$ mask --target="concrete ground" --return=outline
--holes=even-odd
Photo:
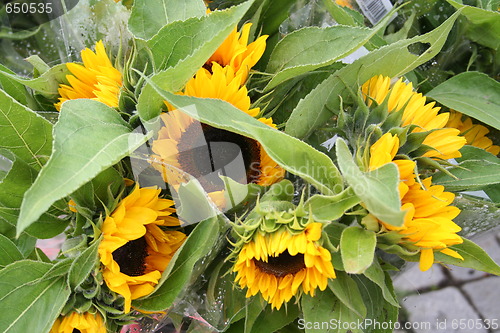
[[[493,333],[500,332],[500,277],[469,269],[454,266],[446,267],[435,264],[428,272],[421,272],[416,264],[410,264],[405,270],[394,279],[394,285],[398,294],[401,295],[401,308],[400,324],[405,326],[395,332],[407,332],[411,333],[428,332],[444,333],[448,332]],[[482,247],[496,262],[500,264],[500,227],[472,238],[474,242]]]

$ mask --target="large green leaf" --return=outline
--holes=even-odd
[[[253,1],[248,1],[242,4],[223,11],[216,11],[207,16],[199,18],[191,18],[185,21],[177,21],[165,26],[147,43],[151,50],[156,70],[160,70],[175,66],[182,61],[185,69],[191,69],[193,75],[217,49],[236,26],[238,22],[249,8]],[[169,82],[157,83],[164,88],[171,85]],[[193,67],[187,65],[189,62]]]
[[[365,270],[364,275],[370,280],[376,284],[380,288],[384,298],[389,303],[394,306],[399,307],[399,303],[394,296],[392,291],[389,289],[387,280],[386,275],[377,259],[375,259],[372,264],[369,268]]]
[[[469,23],[466,30],[466,34],[471,40],[494,49],[498,51],[500,47],[500,38],[497,37],[500,35],[500,13],[497,11],[498,5],[491,10],[487,10],[477,7],[464,5],[454,0],[446,0],[457,9],[462,9],[462,14],[468,19]],[[490,3],[494,3],[494,1],[489,1]]]
[[[350,208],[351,208],[360,202],[360,200],[353,192],[352,188],[349,188],[338,194],[333,196],[315,195],[309,198],[305,204],[306,208],[309,205],[315,221],[320,222],[330,222],[340,218]]]
[[[60,118],[54,129],[54,145],[52,155],[33,185],[25,194],[17,227],[18,234],[29,226],[56,201],[70,194],[87,182],[103,170],[119,161],[143,143],[147,138],[139,133],[132,133],[128,125],[121,117],[117,111],[99,102],[86,99],[78,99],[65,102],[61,110]]]
[[[340,241],[340,249],[345,272],[353,274],[358,274],[362,273],[373,264],[375,249],[377,240],[374,232],[360,228],[360,227],[353,226],[345,229],[342,233]]]
[[[322,0],[326,8],[334,20],[339,24],[351,26],[360,26],[359,22],[353,17],[354,12],[360,16],[363,15],[357,11],[346,9],[349,8],[340,5],[336,3],[336,0]]]
[[[19,250],[13,242],[8,238],[0,233],[0,253],[3,253],[0,257],[0,269],[16,261],[23,259],[23,256]]]
[[[45,263],[26,260],[13,263],[0,271],[0,310],[2,314],[0,317],[0,331],[6,333],[34,332],[47,333],[50,329],[54,321],[59,315],[69,296],[70,291],[66,284],[64,277],[60,276],[47,279],[42,278],[51,269],[53,265]]]
[[[97,253],[100,242],[101,241],[97,240],[90,246],[81,253],[71,264],[68,274],[68,282],[71,288],[73,289],[77,287],[85,281],[85,280],[97,265],[98,262]]]
[[[429,33],[406,40],[400,41],[373,51],[338,71],[322,82],[303,99],[298,104],[291,114],[286,126],[286,133],[299,138],[307,137],[336,113],[340,110],[341,97],[347,97],[350,91],[357,89],[358,85],[363,83],[373,76],[381,74],[392,77],[403,75],[433,58],[442,48],[453,25],[460,13],[456,12],[439,27]],[[421,54],[410,53],[411,46],[427,43],[431,44],[429,48]]]
[[[293,184],[289,179],[284,179],[279,182],[272,185],[271,186],[268,191],[265,192],[260,198],[259,202],[272,201],[292,201],[295,193],[295,189]]]
[[[454,109],[469,116],[477,119],[495,128],[500,129],[500,119],[499,115],[500,105],[500,83],[483,73],[477,72],[465,72],[460,74],[456,75],[439,85],[428,93],[427,96],[450,108]]]
[[[363,332],[372,333],[393,333],[394,324],[398,321],[398,315],[399,305],[393,305],[385,300],[380,289],[377,285],[362,275],[354,275],[353,278],[356,282],[363,298],[368,311],[366,318]],[[393,290],[392,284],[389,276],[387,276],[388,281],[387,286],[388,290]],[[392,325],[385,325],[381,323],[389,323],[392,322]]]
[[[304,142],[288,135],[283,132],[274,130],[269,127],[263,127],[256,122],[252,124],[249,122],[238,122],[237,124],[246,129],[250,136],[262,144],[269,156],[284,169],[298,176],[317,187],[323,193],[329,195],[340,193],[343,189],[343,181],[337,168],[331,159],[326,155]]]
[[[25,193],[30,187],[36,179],[37,173],[35,169],[31,167],[24,161],[20,159],[10,151],[4,149],[0,149],[0,162],[7,162],[5,171],[7,172],[4,177],[0,177],[0,220],[4,222],[6,229],[14,229],[13,231],[0,230],[11,238],[11,233],[15,233],[14,230],[19,217],[21,204]],[[64,231],[69,221],[58,218],[61,213],[57,208],[53,207],[38,218],[36,222],[25,231],[29,234],[38,238],[50,238]]]
[[[52,142],[52,125],[46,120],[31,110],[20,104],[4,92],[0,90],[0,135],[1,139],[0,148],[5,148],[9,149],[35,169],[40,169],[51,152]]]
[[[133,6],[128,24],[130,30],[136,38],[149,39],[153,36],[164,26],[175,21],[187,19],[193,17],[200,17],[205,14],[206,8],[202,0],[186,0],[182,1],[172,0],[135,0]]]
[[[318,151],[304,142],[294,138],[282,132],[276,130],[266,125],[224,101],[216,99],[204,99],[188,96],[176,95],[161,89],[153,83],[151,83],[163,98],[186,114],[204,123],[252,138],[260,142],[270,157],[284,169],[300,177],[314,185],[325,194],[331,195],[343,191],[343,185],[339,172],[332,160],[326,155]]]
[[[329,280],[328,285],[330,289],[339,300],[347,307],[353,311],[358,315],[363,318],[367,315],[367,310],[364,304],[361,294],[355,281],[346,273],[341,271],[336,271],[336,278]]]
[[[401,210],[401,205],[398,188],[399,179],[397,166],[392,163],[387,164],[377,169],[367,173],[363,173],[355,163],[347,145],[344,140],[339,138],[336,142],[336,147],[339,166],[343,175],[356,194],[366,206],[369,212],[381,220],[395,226],[401,226],[404,221],[405,212]]]
[[[207,16],[200,18],[192,18],[185,21],[177,21],[164,27],[148,44],[151,49],[156,72],[151,79],[164,90],[176,92],[182,89],[185,84],[217,49],[236,26],[253,1],[252,0],[223,11],[216,11]],[[138,100],[137,109],[140,116],[143,120],[148,121],[158,116],[164,101],[148,83],[142,90]]]
[[[500,183],[500,179],[498,175],[500,174],[500,159],[485,150],[471,146],[466,146],[461,149],[463,156],[460,160],[462,161],[458,166],[447,169],[454,177],[443,172],[439,173],[433,177],[433,183],[444,185],[447,190],[455,191],[480,189],[486,186]]]
[[[2,90],[3,90],[21,104],[25,105],[27,100],[26,96],[27,94],[27,90],[24,85],[20,83],[13,79],[3,75],[0,75],[0,83]],[[7,73],[14,74],[11,70],[1,64],[0,65],[0,70]]]
[[[282,307],[278,310],[272,310],[272,311],[268,308],[261,312],[257,318],[252,328],[251,333],[273,333],[278,331],[287,325],[295,320],[299,314],[298,306],[289,303],[286,307]]]
[[[330,289],[327,288],[325,291],[317,292],[315,296],[303,295],[301,301],[303,313],[303,318],[299,319],[298,324],[298,329],[305,329],[305,333],[313,333],[322,332],[326,333],[335,332],[347,332],[350,327],[353,333],[362,332],[356,324],[362,322],[363,318],[358,315],[336,298]]]
[[[245,296],[246,292],[240,288],[235,288],[234,283],[234,275],[225,273],[231,270],[233,263],[228,261],[220,260],[211,272],[206,289],[206,302],[204,301],[202,306],[198,308],[198,312],[208,323],[217,328],[224,326],[228,323],[234,323],[245,317],[245,313],[248,308],[248,304],[256,299],[247,299]],[[221,301],[224,307],[220,307]]]
[[[363,45],[379,31],[383,26],[384,28],[391,16],[389,15],[373,29],[345,26],[338,25],[324,28],[316,27],[308,27],[294,31],[283,38],[275,47],[270,57],[266,71],[275,74],[264,90],[268,90],[287,80],[320,67],[326,66],[350,54]]]
[[[58,89],[60,83],[66,82],[66,75],[70,74],[69,70],[67,69],[66,64],[60,64],[53,67],[49,70],[42,74],[40,77],[32,79],[27,79],[14,74],[9,71],[0,70],[0,75],[15,81],[24,85],[48,97],[53,98],[58,97]]]
[[[133,302],[134,307],[141,310],[152,311],[161,311],[171,306],[177,297],[189,282],[192,275],[195,264],[210,251],[218,240],[219,234],[219,222],[217,218],[211,218],[199,223],[191,233],[181,248],[175,254],[164,273],[161,281],[153,293],[147,297]]]
[[[462,267],[465,267],[486,272],[492,274],[500,276],[500,266],[492,260],[490,256],[479,246],[467,239],[463,238],[463,243],[449,247],[451,249],[456,251],[465,259],[463,260],[452,257],[439,252],[435,252],[435,261]]]

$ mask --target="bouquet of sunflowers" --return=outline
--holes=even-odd
[[[500,268],[485,251],[465,237],[496,227],[500,218],[500,146],[500,83],[500,1],[417,0],[413,1],[255,0],[214,1],[188,0],[82,0],[59,2],[60,13],[36,25],[14,20],[1,28],[0,75],[0,331],[8,333],[133,332],[165,332],[165,326],[188,332],[299,332],[298,322],[397,322],[399,305],[391,279],[405,262],[418,262],[423,272],[435,265],[455,265],[500,275]],[[63,244],[52,256],[39,244],[55,237]],[[4,25],[14,7],[11,1],[0,12]],[[391,328],[362,330],[349,325],[338,332],[387,331]]]

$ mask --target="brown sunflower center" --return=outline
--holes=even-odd
[[[213,62],[212,64],[212,62],[208,62],[204,64],[203,67],[204,68],[207,70],[211,73],[212,73]]]
[[[302,269],[306,268],[304,260],[304,255],[300,253],[294,256],[290,255],[287,250],[276,257],[268,257],[268,261],[266,262],[259,260],[253,260],[258,269],[265,273],[274,275],[278,278],[283,277],[289,274],[294,274],[298,273]]]
[[[227,176],[241,183],[249,183],[258,181],[260,173],[260,148],[258,143],[254,140],[235,133],[213,127],[205,124],[201,124],[201,132],[199,123],[195,122],[187,127],[178,143],[179,158],[179,162],[181,169],[199,180],[204,189],[208,192],[223,190],[224,184],[219,175]]]
[[[73,332],[71,333],[81,333],[81,331],[77,329],[73,329]]]
[[[146,266],[145,265],[145,259],[148,255],[147,248],[147,243],[144,237],[127,242],[126,244],[119,248],[115,250],[112,254],[114,260],[118,263],[121,272],[129,276],[139,276],[144,274]]]

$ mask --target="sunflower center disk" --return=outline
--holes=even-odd
[[[276,257],[268,257],[268,261],[266,262],[259,260],[253,260],[258,269],[265,273],[274,275],[278,278],[283,277],[289,274],[293,275],[297,273],[306,267],[304,260],[304,255],[299,253],[297,255],[293,256],[288,253],[286,250],[285,252]]]
[[[126,244],[119,248],[115,250],[112,254],[114,260],[118,263],[121,272],[129,276],[139,276],[144,274],[145,270],[145,259],[148,255],[147,250],[147,243],[144,237],[127,242]]]
[[[224,184],[219,175],[227,176],[243,184],[256,182],[260,174],[260,149],[258,144],[255,140],[224,130],[195,122],[187,127],[178,143],[179,161],[182,170],[197,178],[200,183],[207,192],[218,191],[224,189]]]

